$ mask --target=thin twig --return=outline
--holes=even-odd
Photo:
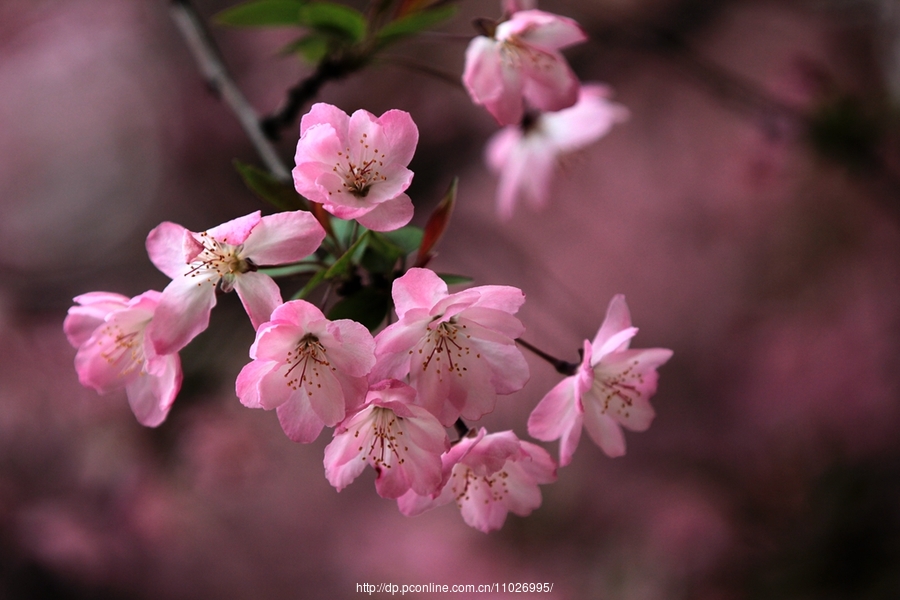
[[[264,164],[273,176],[284,182],[292,181],[290,172],[265,134],[260,124],[259,116],[230,76],[213,41],[203,22],[189,0],[172,0],[171,5],[172,16],[187,44],[209,86],[228,106],[236,116]]]
[[[428,65],[396,55],[382,56],[379,59],[380,62],[405,68],[426,74],[458,88],[462,89],[461,79],[459,75],[454,75],[434,68]]]
[[[282,107],[273,113],[263,118],[260,123],[262,131],[269,140],[278,140],[281,130],[295,122],[301,111],[311,100],[317,96],[322,86],[329,81],[340,79],[362,67],[366,62],[358,58],[348,58],[340,60],[334,60],[326,58],[321,61],[313,73],[288,90],[286,99]]]
[[[552,364],[557,371],[561,374],[569,376],[577,374],[579,363],[571,363],[557,358],[543,351],[522,339],[517,337],[516,343],[524,347],[541,358]]]

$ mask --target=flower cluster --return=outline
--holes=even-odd
[[[256,332],[247,363],[236,376],[235,395],[245,407],[274,411],[286,436],[297,443],[312,443],[329,427],[333,436],[324,453],[325,477],[339,491],[371,466],[378,495],[397,501],[401,512],[409,516],[455,501],[466,523],[485,532],[500,528],[509,512],[523,516],[541,506],[540,486],[556,480],[557,465],[546,450],[507,431],[491,433],[467,424],[493,411],[499,398],[522,390],[529,378],[529,367],[521,351],[524,326],[516,316],[526,297],[518,287],[486,284],[451,293],[445,278],[425,267],[455,200],[456,185],[422,231],[408,227],[414,207],[406,192],[414,175],[410,168],[419,132],[409,113],[393,109],[378,117],[362,109],[349,115],[333,105],[318,103],[302,118],[292,177],[300,209],[264,216],[258,211],[198,233],[166,221],[146,237],[150,261],[172,280],[163,291],[148,291],[133,298],[99,291],[77,296],[63,327],[76,352],[75,366],[82,384],[103,393],[124,389],[138,422],[153,427],[163,423],[181,386],[180,351],[207,327],[219,293],[236,291]],[[552,169],[558,156],[591,143],[626,115],[602,85],[580,85],[558,50],[586,39],[580,27],[570,19],[539,11],[527,0],[505,0],[506,17],[470,44],[463,80],[473,99],[505,126],[489,143],[489,162],[501,175],[501,213],[508,217],[518,196],[528,194],[537,205],[549,194]],[[584,341],[582,361],[537,404],[528,421],[528,433],[542,441],[560,440],[560,467],[570,463],[582,429],[611,457],[626,452],[622,427],[641,432],[649,426],[654,414],[648,399],[656,391],[657,370],[672,354],[666,349],[631,350],[628,345],[635,334],[623,296],[615,296],[594,342]],[[309,273],[304,287],[285,302],[275,276]],[[325,292],[317,305],[308,294],[324,281],[340,297],[334,303]],[[357,315],[382,301],[387,307],[364,320]],[[407,269],[406,256],[417,250],[416,266]]]
[[[588,39],[579,25],[572,19],[534,9],[533,3],[520,0],[509,0],[505,5],[506,16],[499,22],[484,26],[485,31],[470,42],[467,52],[463,82],[473,102],[484,106],[503,128],[489,140],[486,156],[489,167],[500,176],[497,197],[498,214],[504,219],[510,218],[517,200],[525,198],[535,207],[544,207],[551,192],[551,181],[557,163],[561,156],[588,146],[608,133],[612,125],[627,118],[628,112],[624,107],[609,100],[611,93],[607,86],[595,83],[581,84],[559,51]]]

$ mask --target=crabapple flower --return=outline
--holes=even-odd
[[[465,522],[472,527],[486,533],[501,528],[509,511],[525,517],[541,505],[542,499],[538,485],[556,481],[556,466],[547,451],[537,445],[519,440],[512,431],[489,434],[482,427],[477,434],[473,431],[453,446],[442,458],[444,481],[441,491],[430,496],[408,492],[398,499],[398,506],[402,514],[413,516],[455,500]]]
[[[374,364],[374,339],[365,327],[352,320],[328,320],[318,308],[304,300],[294,300],[281,305],[272,312],[271,320],[260,327],[250,350],[252,361],[243,368],[236,381],[236,392],[243,405],[253,408],[275,409],[284,432],[293,441],[307,443],[316,439],[324,426],[334,426],[344,419],[348,411],[357,407],[364,401],[368,385],[366,377]]]
[[[149,291],[130,299],[117,293],[95,292],[80,295],[74,299],[77,305],[70,308],[64,323],[64,330],[70,343],[78,349],[75,360],[75,366],[81,384],[103,394],[124,388],[131,408],[139,422],[152,428],[163,422],[181,386],[182,376],[180,360],[177,354],[159,355],[145,334],[148,325],[153,319],[161,298],[161,292]]]
[[[498,394],[505,395],[521,389],[530,377],[526,362],[514,340],[525,330],[520,321],[513,315],[524,302],[524,294],[517,288],[506,286],[479,286],[450,295],[446,284],[431,270],[414,268],[393,282],[392,293],[398,320],[375,337],[377,362],[373,372],[373,379],[402,379],[408,375],[410,384],[418,391],[418,403],[434,414],[444,426],[451,426],[458,417],[475,420],[492,411]]]
[[[192,232],[175,223],[163,222],[149,233],[146,244],[151,261],[172,280],[164,290],[156,315],[148,333],[158,353],[165,354],[179,350],[198,334],[207,328],[211,311],[216,303],[216,286],[226,292],[236,290],[255,329],[268,320],[272,312],[282,301],[279,287],[270,277],[257,271],[258,267],[286,264],[298,261],[315,251],[324,238],[325,232],[311,213],[300,211],[279,213],[264,217],[257,211],[200,233]]]
[[[436,491],[442,480],[441,454],[450,448],[446,431],[434,416],[423,408],[414,404],[416,392],[412,387],[395,380],[386,380],[370,387],[365,407],[350,416],[336,428],[333,441],[326,447],[324,461],[328,481],[340,491],[355,479],[367,465],[371,465],[378,473],[375,483],[378,494],[386,498],[395,499],[410,491],[417,494],[428,495]]]
[[[503,5],[504,15],[508,16],[516,12],[537,8],[537,4],[536,0],[504,0]]]
[[[405,193],[414,175],[407,167],[414,153],[418,138],[418,129],[407,112],[391,109],[378,118],[364,110],[358,110],[349,116],[337,107],[317,102],[301,120],[300,136],[295,155],[296,165],[292,172],[296,190],[311,201],[321,203],[328,212],[342,219],[355,219],[364,226],[375,231],[390,231],[406,225],[413,216],[413,204]]]
[[[630,341],[638,330],[631,326],[630,314],[623,295],[619,294],[611,300],[605,319],[592,343],[584,341],[583,358],[576,373],[560,382],[537,405],[528,420],[528,432],[534,438],[545,441],[560,439],[560,465],[565,467],[570,461],[578,444],[583,424],[591,438],[609,457],[624,456],[626,448],[622,427],[635,431],[644,431],[650,426],[655,414],[649,402],[657,387],[658,375],[656,369],[668,361],[672,354],[672,350],[660,348],[629,350]]]
[[[629,114],[625,107],[610,100],[610,88],[601,84],[586,84],[581,87],[578,102],[572,107],[555,112],[541,113],[519,125],[508,126],[499,131],[490,139],[486,148],[487,165],[500,177],[497,193],[498,214],[503,218],[510,218],[518,198],[527,199],[535,209],[543,207],[550,195],[552,179],[561,156],[588,146],[608,133],[614,124],[626,120]]]
[[[587,40],[586,34],[574,20],[539,10],[521,10],[513,13],[509,19],[498,24],[491,38],[484,35],[474,37],[467,48],[463,82],[473,102],[486,108],[502,126],[520,123],[525,113],[525,101],[533,108],[545,111],[557,111],[572,106],[578,98],[579,81],[558,49]]]

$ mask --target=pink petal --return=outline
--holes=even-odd
[[[263,377],[267,375],[274,369],[278,367],[278,363],[272,361],[258,360],[253,360],[242,368],[236,380],[236,394],[243,405],[249,408],[265,408],[261,402],[260,393],[260,383]]]
[[[148,427],[156,427],[164,421],[182,384],[182,373],[178,354],[173,354],[158,358],[155,375],[144,374],[136,377],[125,386],[129,404],[139,423]]]
[[[392,295],[398,317],[402,319],[408,311],[417,308],[431,309],[437,302],[448,296],[447,284],[431,270],[420,268],[411,268],[401,277],[394,280],[392,287]]]
[[[299,261],[315,252],[325,237],[325,231],[311,213],[302,211],[279,213],[263,217],[246,239],[241,255],[250,258],[257,266],[280,265]]]
[[[607,134],[614,124],[627,120],[629,113],[625,106],[607,100],[610,93],[609,87],[601,84],[586,84],[581,86],[578,102],[572,107],[553,113],[547,113],[541,116],[541,125],[547,136],[561,152],[569,152],[583,148]]]
[[[375,343],[371,334],[366,327],[352,320],[343,319],[330,322],[326,325],[326,330],[331,339],[325,344],[329,361],[341,372],[354,377],[365,377],[371,370],[375,363]],[[319,339],[324,341],[324,335]]]
[[[311,443],[318,437],[325,425],[310,407],[308,400],[301,394],[293,394],[289,400],[278,406],[276,410],[279,421],[285,434],[293,441],[300,443]]]
[[[624,330],[631,328],[631,319],[624,295],[618,293],[611,300],[608,306],[604,320],[595,337],[592,344],[595,357],[600,357],[609,352],[624,349],[619,347],[607,347],[607,341],[613,336]]]
[[[588,37],[577,22],[569,18],[539,10],[526,10],[515,12],[509,20],[499,24],[496,31],[497,40],[504,40],[514,35],[529,45],[546,50],[555,50],[586,41]]]
[[[360,224],[374,231],[393,231],[408,224],[412,218],[414,211],[413,205],[410,199],[404,192],[391,199],[376,205],[372,210],[356,218]]]
[[[119,294],[103,292],[92,292],[78,296],[73,300],[81,306],[73,306],[69,310],[63,326],[67,338],[72,346],[77,348],[86,342],[93,334],[95,329],[102,324],[109,313],[126,308],[129,302],[128,298]]]
[[[253,325],[256,330],[263,324],[270,320],[273,311],[283,303],[279,287],[272,278],[259,272],[252,271],[235,276],[234,286]]]
[[[189,261],[185,255],[185,243],[193,240],[191,232],[180,225],[169,222],[163,222],[150,232],[146,240],[146,248],[151,262],[162,272],[172,279],[182,276]]]
[[[392,162],[405,166],[409,164],[414,154],[418,141],[419,135],[418,130],[409,113],[399,110],[389,110],[376,120],[383,129],[384,135],[389,144],[388,153]]]
[[[608,415],[603,413],[601,403],[583,400],[584,408],[584,426],[592,440],[610,457],[616,457],[623,456],[626,451],[626,447],[624,435],[619,424]]]
[[[562,56],[554,51],[541,57],[537,63],[523,61],[523,80],[522,95],[531,105],[544,111],[557,111],[571,107],[578,101],[579,83],[578,79]]]
[[[175,353],[185,346],[197,335],[208,327],[210,313],[216,302],[215,289],[216,281],[205,279],[198,280],[185,276],[179,276],[171,281],[163,291],[161,300],[152,320],[147,328],[146,334],[152,341],[157,354],[163,355]]]
[[[316,103],[310,109],[301,119],[300,135],[303,136],[312,126],[322,124],[329,124],[335,131],[337,136],[341,139],[346,140],[347,136],[348,125],[350,117],[343,111],[335,106],[325,103]]]
[[[224,243],[236,246],[244,243],[250,235],[254,228],[258,226],[261,220],[261,210],[256,212],[234,219],[208,230],[206,233],[215,240]]]
[[[344,433],[336,432],[334,438],[325,449],[324,462],[326,478],[338,491],[342,490],[360,475],[368,463],[360,458],[361,454],[359,446],[363,446],[366,440]],[[346,427],[353,427],[351,423]]]
[[[520,122],[524,113],[522,102],[522,82],[521,75],[517,69],[504,67],[504,60],[499,42],[483,36],[478,36],[471,41],[467,49],[463,82],[473,102],[484,106],[494,117],[500,125],[512,125]]]
[[[566,378],[556,385],[538,404],[529,417],[527,426],[529,435],[543,441],[551,441],[560,438],[560,466],[564,466],[569,464],[580,439],[583,421],[581,412],[575,394],[578,379],[574,376]]]

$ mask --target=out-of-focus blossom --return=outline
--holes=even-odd
[[[373,337],[363,325],[351,320],[328,320],[318,308],[304,300],[294,300],[279,306],[272,312],[271,320],[258,329],[256,339],[250,349],[251,362],[242,369],[236,381],[236,392],[242,403],[250,408],[276,409],[283,431],[292,441],[308,443],[316,439],[324,426],[334,426],[344,419],[348,411],[358,406],[364,401],[368,385],[366,377],[375,362]]]
[[[64,330],[70,343],[78,349],[75,360],[75,367],[82,385],[106,393],[124,388],[133,412],[140,423],[153,428],[163,422],[181,386],[182,374],[179,356],[175,354],[159,355],[145,334],[147,326],[152,320],[160,302],[161,292],[149,291],[130,299],[117,293],[95,292],[80,295],[74,299],[77,305],[70,308],[64,323]]]
[[[475,37],[467,48],[463,82],[474,103],[484,106],[501,125],[519,124],[525,113],[525,101],[533,108],[545,111],[557,111],[572,106],[578,99],[579,81],[558,49],[587,40],[586,34],[574,20],[538,10],[524,10],[513,13],[509,19],[498,24],[491,37],[484,35]]]
[[[342,219],[355,219],[367,228],[378,231],[394,230],[407,224],[413,216],[413,204],[405,193],[414,175],[407,167],[413,156],[418,140],[418,129],[407,112],[391,109],[378,118],[364,110],[358,110],[349,116],[337,107],[317,102],[301,120],[300,136],[295,155],[296,167],[292,170],[296,190],[310,200],[322,204],[327,211]]]
[[[607,134],[614,124],[626,120],[629,114],[625,107],[610,100],[610,88],[601,84],[586,84],[581,87],[578,101],[574,106],[555,112],[541,113],[519,125],[508,126],[498,132],[489,140],[486,150],[486,159],[489,166],[500,178],[497,193],[498,214],[503,218],[509,218],[518,199],[525,198],[536,208],[544,207],[550,195],[552,179],[561,155],[584,148]]]
[[[333,441],[326,447],[324,461],[327,480],[340,491],[361,473],[368,463],[378,472],[375,484],[377,491],[382,497],[395,499],[410,491],[417,494],[428,495],[436,492],[442,480],[441,455],[450,447],[446,431],[434,416],[423,408],[414,404],[416,392],[410,386],[395,380],[387,380],[371,386],[365,407],[349,417],[336,429]]]
[[[624,455],[626,448],[622,427],[635,431],[644,431],[649,427],[655,414],[649,402],[657,387],[658,374],[656,369],[668,361],[672,354],[672,350],[659,348],[635,350],[628,348],[631,340],[638,330],[631,326],[630,314],[623,295],[619,294],[611,300],[605,319],[592,343],[584,341],[582,361],[575,374],[564,379],[544,397],[531,414],[528,423],[529,434],[537,439],[545,441],[560,439],[560,466],[568,465],[579,441],[583,424],[592,440],[608,455],[612,457]]]
[[[516,12],[537,8],[537,0],[504,0],[503,5],[504,15],[507,16],[511,15]]]
[[[498,394],[509,394],[522,388],[529,378],[527,363],[514,341],[525,329],[514,315],[525,300],[522,291],[511,286],[480,286],[449,295],[446,283],[430,270],[414,268],[393,282],[392,295],[399,320],[376,335],[376,354],[378,361],[373,371],[373,379],[402,379],[408,375],[410,383],[418,391],[418,402],[436,416],[444,426],[451,426],[458,417],[475,420],[492,411]]]
[[[224,291],[236,290],[255,329],[268,320],[272,312],[282,301],[278,285],[268,276],[257,272],[258,267],[292,263],[300,260],[315,251],[324,238],[325,232],[310,212],[285,212],[263,217],[258,211],[200,233],[194,233],[175,223],[164,222],[151,231],[145,244],[152,262],[172,280],[165,289],[153,322],[148,331],[157,352],[164,354],[179,350],[208,326],[210,313],[216,302],[216,285]]]
[[[546,450],[528,442],[519,440],[511,430],[487,435],[482,427],[475,436],[474,431],[454,445],[442,458],[444,485],[440,492],[430,497],[410,492],[398,499],[399,510],[409,517],[455,500],[466,523],[484,533],[501,528],[509,511],[525,517],[541,505],[542,499],[538,485],[556,481],[556,466]]]

